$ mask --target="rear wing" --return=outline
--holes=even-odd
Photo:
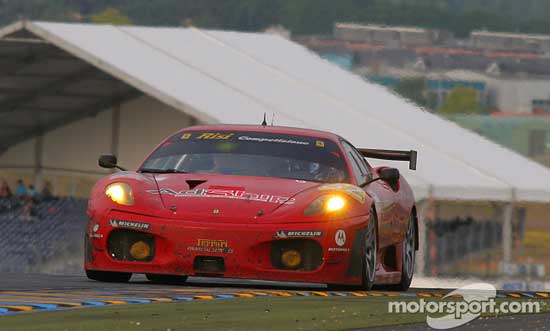
[[[409,161],[409,169],[416,170],[417,158],[417,151],[413,150],[407,151],[389,150],[370,149],[358,149],[359,152],[365,157],[388,160],[401,161]]]

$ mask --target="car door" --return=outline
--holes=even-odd
[[[395,215],[396,208],[395,201],[396,194],[387,183],[380,180],[367,185],[364,189],[374,200],[378,218],[378,223],[379,243],[381,248],[394,244],[395,231],[395,227],[397,219]],[[353,145],[345,142],[344,147],[345,148],[353,168],[353,163],[358,167],[359,177],[362,181],[358,181],[359,184],[370,180],[378,176],[375,171]]]

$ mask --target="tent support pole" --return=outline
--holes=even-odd
[[[502,241],[503,263],[511,263],[512,259],[512,232],[513,210],[514,210],[512,202],[508,202],[503,206],[502,213],[503,220],[502,237]]]
[[[34,186],[36,191],[40,191],[42,187],[43,173],[42,165],[43,155],[43,136],[44,135],[40,134],[35,137],[34,152]]]
[[[418,250],[416,255],[416,259],[415,274],[418,276],[425,276],[426,259],[425,255],[427,251],[426,237],[425,233],[426,229],[426,225],[425,222],[426,218],[425,216],[428,209],[429,200],[424,200],[418,203],[417,207],[418,229],[417,228],[419,241],[418,246]]]
[[[434,202],[431,193],[431,188],[430,192],[427,198],[422,200],[418,202],[417,206],[418,232],[418,250],[416,256],[415,274],[418,276],[425,276],[426,272],[426,254],[428,254],[427,246],[426,229],[427,224],[425,223],[429,220],[433,220]]]

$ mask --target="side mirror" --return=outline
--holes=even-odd
[[[117,157],[114,155],[110,154],[100,155],[98,162],[98,165],[103,168],[111,169],[114,168],[119,168],[117,164]]]
[[[379,178],[389,184],[392,189],[396,190],[398,187],[398,183],[400,178],[400,174],[398,169],[394,168],[384,168],[379,171]]]

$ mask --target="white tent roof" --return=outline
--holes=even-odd
[[[418,200],[430,195],[436,199],[550,202],[550,170],[542,166],[435,115],[425,112],[383,88],[368,82],[327,62],[301,46],[275,35],[200,30],[193,28],[155,28],[31,22],[5,28],[4,33],[25,28],[30,32],[82,59],[152,96],[207,123],[260,123],[264,113],[274,114],[276,124],[322,129],[340,134],[359,147],[390,149],[414,149],[419,151],[418,171],[410,171],[404,163],[395,163],[413,186]]]

